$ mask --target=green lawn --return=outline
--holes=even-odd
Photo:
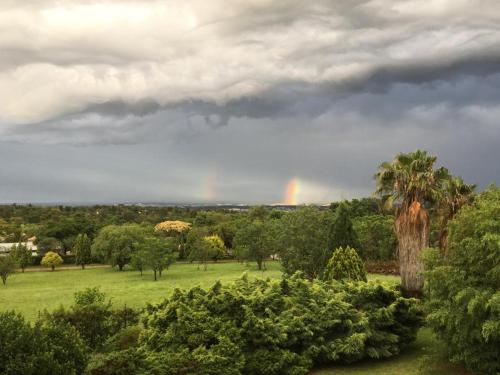
[[[108,268],[88,269],[84,270],[78,269],[35,272],[17,273],[9,277],[6,286],[0,285],[0,310],[7,310],[14,309],[21,312],[30,320],[35,320],[40,310],[56,308],[61,305],[72,305],[74,293],[88,287],[100,286],[102,291],[111,297],[114,305],[126,304],[132,307],[142,307],[148,302],[153,303],[158,302],[169,296],[175,288],[188,288],[198,285],[207,287],[217,280],[225,282],[232,281],[239,278],[246,270],[251,277],[280,277],[280,265],[276,262],[269,262],[267,271],[258,271],[254,265],[246,265],[238,263],[231,263],[209,264],[206,271],[198,270],[196,264],[174,264],[157,282],[153,281],[152,272],[146,271],[142,277],[139,272],[130,270],[120,272],[115,269]]]

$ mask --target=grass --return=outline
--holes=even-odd
[[[233,281],[241,276],[244,272],[248,272],[250,277],[279,277],[281,273],[279,263],[269,262],[267,271],[258,271],[254,265],[246,265],[238,263],[231,263],[209,264],[207,271],[198,270],[196,264],[175,264],[168,271],[164,271],[162,278],[155,282],[151,272],[145,271],[142,277],[138,271],[127,270],[120,272],[113,268],[74,269],[57,270],[53,272],[35,272],[17,273],[9,277],[6,286],[0,285],[0,310],[15,310],[21,312],[29,320],[36,320],[38,313],[44,309],[52,310],[62,305],[68,306],[72,304],[74,292],[90,287],[99,286],[104,293],[111,298],[114,305],[119,306],[125,304],[132,307],[143,307],[147,302],[154,303],[159,302],[170,295],[175,288],[188,288],[199,285],[207,287],[217,280],[224,282]]]
[[[403,375],[473,375],[460,366],[451,364],[446,359],[446,345],[438,339],[429,328],[421,328],[415,343],[400,355],[390,359],[374,361],[367,361],[355,364],[332,366],[314,371],[309,375]]]

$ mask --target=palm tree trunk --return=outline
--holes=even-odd
[[[424,281],[422,273],[423,269],[423,264],[421,258],[421,250],[429,246],[429,237],[430,233],[429,218],[428,212],[423,208],[419,202],[415,201],[405,210],[401,210],[395,222],[395,228],[399,243],[398,247],[398,251],[400,267],[401,283],[404,295],[410,297],[417,297],[421,296]]]

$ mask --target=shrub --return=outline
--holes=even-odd
[[[131,375],[139,373],[143,366],[143,360],[139,354],[134,350],[125,350],[121,351],[117,351],[108,353],[97,353],[92,356],[87,366],[85,373],[87,375]]]
[[[54,252],[50,251],[48,252],[47,252],[43,258],[42,257],[41,264],[42,266],[51,267],[52,271],[54,271],[55,267],[59,265],[63,264],[63,260],[60,255]]]
[[[324,276],[325,280],[340,280],[367,281],[365,268],[363,262],[354,249],[348,246],[345,248],[337,248],[334,252],[328,263]]]
[[[468,368],[489,374],[500,372],[500,302],[500,233],[500,188],[492,187],[477,197],[473,205],[463,207],[455,218],[449,224],[450,231],[448,252],[445,257],[437,250],[427,250],[425,254],[426,286],[428,297],[429,323],[438,334],[447,343],[452,361],[465,363]]]
[[[67,309],[62,307],[50,313],[44,312],[44,319],[48,321],[54,321],[70,325],[75,328],[84,342],[91,348],[96,349],[100,349],[108,338],[114,335],[121,329],[138,322],[138,312],[126,307],[114,311],[110,301],[106,299],[104,294],[100,292],[98,288],[89,288],[83,291],[75,293],[75,303],[71,308]]]
[[[81,374],[85,367],[87,359],[87,349],[80,339],[77,332],[70,326],[51,321],[40,322],[33,326],[26,322],[22,316],[13,312],[2,312],[0,316],[0,374],[7,375],[15,375],[19,374],[30,375],[54,375]]]
[[[146,367],[150,373],[173,374],[270,374],[307,374],[313,365],[335,362],[352,362],[368,358],[380,358],[393,356],[414,339],[417,330],[421,323],[422,315],[416,300],[403,299],[398,292],[376,284],[358,283],[326,283],[319,281],[311,282],[296,274],[292,277],[281,280],[260,280],[250,281],[245,277],[229,285],[214,284],[210,290],[195,288],[188,291],[176,290],[172,297],[157,306],[148,306],[148,314],[144,320],[145,330],[140,339],[140,352],[146,355]]]

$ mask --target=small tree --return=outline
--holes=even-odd
[[[226,249],[223,240],[217,235],[210,235],[212,236],[208,236],[204,237],[204,240],[212,247],[213,253],[212,259],[215,261],[222,258],[225,254],[226,253]]]
[[[7,278],[15,271],[17,265],[14,259],[11,255],[6,255],[8,256],[0,256],[0,276],[4,285],[6,285]]]
[[[138,250],[132,254],[130,264],[134,269],[140,272],[141,276],[143,275],[143,271],[147,268],[148,262],[148,255],[147,251],[140,249]]]
[[[187,245],[189,250],[189,254],[188,258],[191,262],[194,261],[199,261],[198,268],[201,263],[204,267],[205,271],[207,268],[207,263],[214,255],[214,249],[210,242],[204,239],[207,237],[203,231],[193,230],[189,232],[187,240]]]
[[[20,243],[18,244],[13,246],[10,251],[10,254],[19,267],[21,268],[23,273],[24,273],[25,268],[31,264],[32,260],[32,254],[31,249],[30,249],[24,244]]]
[[[130,262],[132,255],[136,250],[134,244],[142,242],[147,232],[145,228],[135,224],[128,224],[124,225],[109,225],[101,229],[98,235],[94,240],[92,247],[92,253],[114,266],[118,266],[119,270],[122,271],[124,266]]]
[[[336,249],[340,247],[345,247],[350,246],[355,248],[359,248],[359,244],[358,237],[355,231],[351,220],[349,207],[346,202],[340,203],[335,212],[335,216],[329,229],[328,238],[328,249]]]
[[[154,276],[154,280],[157,281],[157,272],[161,278],[163,270],[167,268],[175,261],[176,257],[172,249],[172,242],[164,239],[153,236],[150,236],[145,238],[143,242],[134,246],[140,251],[144,253],[144,260],[146,265],[153,270]]]
[[[81,266],[82,269],[85,269],[85,265],[91,263],[91,245],[92,243],[89,237],[85,234],[79,234],[76,238],[73,248],[74,253],[75,257],[75,263]]]
[[[344,248],[342,247],[337,248],[334,252],[328,263],[324,276],[325,281],[334,279],[340,281],[344,280],[363,281],[367,281],[366,273],[363,262],[356,252],[356,250],[348,246]]]
[[[262,222],[261,220],[254,220],[242,226],[236,233],[234,241],[238,258],[241,259],[252,260],[256,262],[259,270],[265,269],[265,261],[273,252],[272,239],[269,235],[269,229],[268,225],[271,221]]]
[[[54,271],[56,266],[62,265],[63,261],[63,260],[60,255],[52,251],[48,251],[42,259],[40,264],[47,267],[51,267],[51,270]]]

